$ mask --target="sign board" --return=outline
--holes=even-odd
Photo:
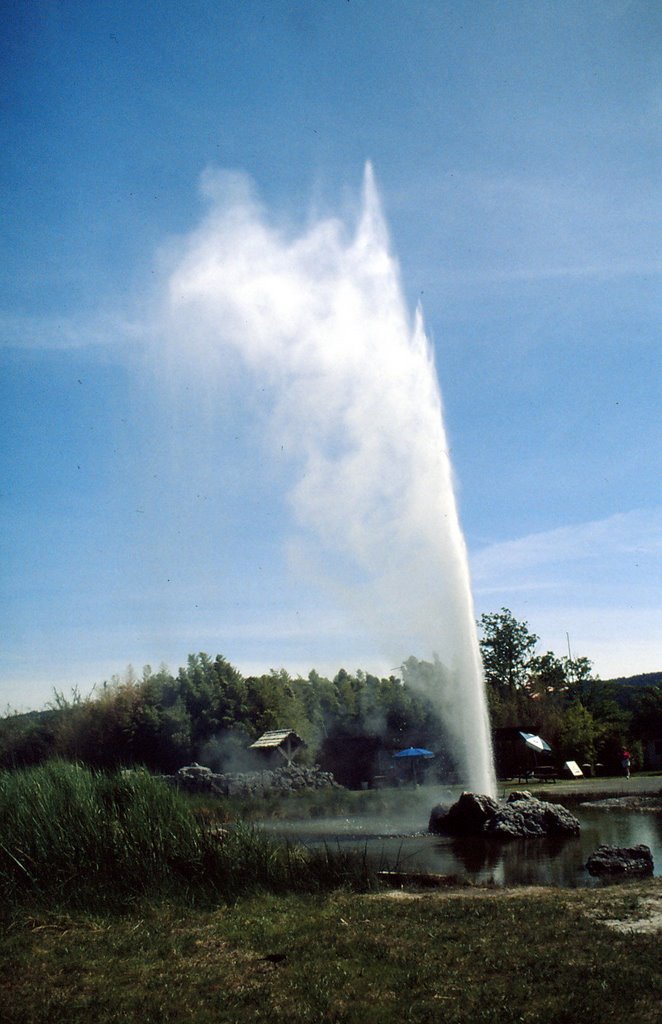
[[[571,776],[576,778],[583,777],[583,773],[576,761],[566,761],[564,764],[564,768]]]

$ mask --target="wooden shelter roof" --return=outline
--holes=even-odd
[[[302,739],[294,730],[288,729],[283,730],[274,730],[263,733],[255,742],[250,745],[250,749],[271,748],[277,748],[289,740],[291,745],[301,746],[306,744]]]

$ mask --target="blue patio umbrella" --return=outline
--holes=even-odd
[[[413,784],[417,786],[417,764],[420,759],[427,759],[434,758],[434,753],[424,748],[410,747],[393,754],[394,759],[400,759],[411,765],[411,775]]]
[[[434,758],[434,753],[424,748],[410,747],[393,754],[393,758]]]

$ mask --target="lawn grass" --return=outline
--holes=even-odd
[[[657,1024],[662,994],[659,934],[614,933],[604,919],[630,915],[645,897],[662,900],[660,880],[591,890],[467,890],[410,896],[362,895],[339,892],[324,896],[294,895],[243,897],[231,905],[199,908],[172,901],[144,902],[121,914],[15,909],[0,941],[1,959],[2,1017],[6,1024],[75,1024],[92,1020],[97,1024],[185,1024],[225,1024],[248,1021],[295,1024],[399,1024],[403,1021],[496,1024],[578,1024]]]
[[[400,1022],[594,1024],[657,1024],[662,996],[659,933],[618,933],[605,922],[630,916],[651,899],[662,907],[662,879],[587,890],[461,888],[421,894],[380,892],[375,866],[358,850],[311,850],[287,845],[246,824],[236,822],[219,832],[216,816],[143,772],[105,776],[74,765],[56,763],[0,776],[0,1018],[4,1024],[128,1024],[219,1024],[250,1021],[290,1024],[395,1024]],[[412,797],[406,794],[358,794],[354,808],[369,802]]]

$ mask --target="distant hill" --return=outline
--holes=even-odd
[[[662,684],[662,671],[659,672],[645,673],[628,677],[620,677],[604,680],[604,682],[621,686],[643,687],[650,686],[656,686]]]

